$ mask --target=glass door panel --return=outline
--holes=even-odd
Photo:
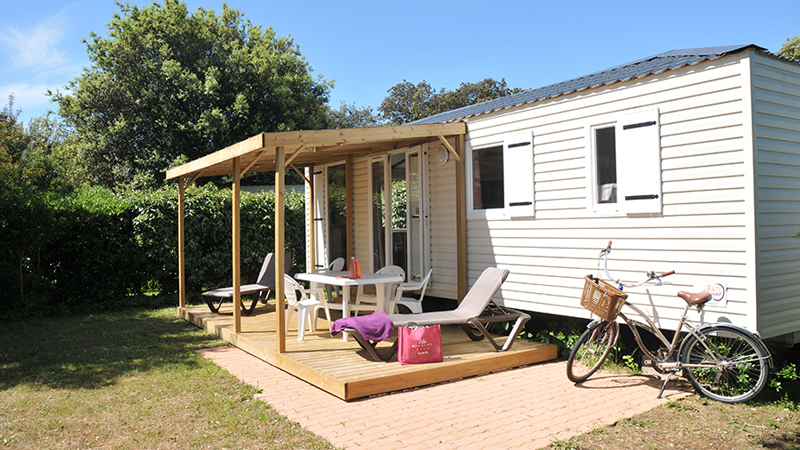
[[[315,269],[324,267],[327,263],[326,256],[326,247],[327,239],[325,225],[325,221],[326,211],[325,206],[326,190],[324,172],[323,170],[317,170],[313,173],[314,189],[314,221],[313,225],[314,241],[314,259]]]
[[[386,256],[386,233],[385,229],[386,225],[385,190],[386,192],[385,184],[386,178],[384,172],[384,159],[373,161],[370,168],[371,174],[371,182],[370,191],[371,199],[372,243],[372,271],[376,271],[385,265]]]
[[[339,257],[347,258],[347,241],[346,176],[345,165],[328,166],[327,170],[327,219],[328,242],[327,264]]]
[[[425,249],[424,224],[427,219],[423,197],[422,160],[418,151],[373,157],[370,166],[372,205],[371,209],[372,225],[372,244],[373,250],[372,271],[388,265],[397,265],[406,272],[408,280],[418,280],[422,277],[427,256]]]
[[[407,225],[409,245],[408,246],[408,255],[409,267],[406,271],[408,280],[417,281],[421,279],[422,275],[422,260],[423,256],[422,237],[422,222],[424,219],[424,214],[422,208],[421,193],[420,159],[418,153],[409,153],[408,158],[407,205]]]
[[[391,263],[400,267],[407,273],[408,271],[407,259],[408,255],[407,214],[408,209],[407,204],[408,199],[407,190],[406,154],[402,153],[400,154],[394,154],[390,156],[391,178],[391,237],[392,241],[391,254]]]

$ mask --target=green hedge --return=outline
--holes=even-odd
[[[160,299],[138,295],[145,293],[174,294],[177,290],[177,189],[173,187],[145,192],[134,192],[118,195],[101,188],[88,188],[61,199],[47,201],[46,215],[37,210],[36,230],[16,234],[27,237],[24,254],[6,248],[0,255],[0,275],[8,282],[0,294],[0,315],[18,315],[21,307],[27,315],[47,315],[64,310],[76,311],[107,310],[144,302],[159,303]],[[186,264],[188,301],[199,302],[201,290],[231,285],[231,191],[210,184],[200,187],[191,186],[186,193]],[[242,283],[254,282],[265,255],[274,249],[274,193],[255,194],[243,192],[241,203],[241,225]],[[286,194],[286,250],[294,255],[293,273],[304,271],[305,239],[304,195]],[[16,210],[24,211],[26,206],[15,205]],[[20,292],[20,272],[24,288]],[[5,222],[5,228],[16,225]]]

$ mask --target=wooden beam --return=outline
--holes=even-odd
[[[266,150],[260,152],[246,168],[241,171],[241,175],[248,173],[248,172],[258,161],[266,152]]]
[[[185,308],[186,304],[186,284],[185,261],[185,190],[188,185],[184,185],[184,178],[178,178],[178,267],[179,289],[179,308]]]
[[[219,164],[264,148],[264,132],[257,135],[213,153],[177,167],[167,170],[166,175],[167,180],[194,173],[198,173],[207,168]]]
[[[275,173],[275,199],[274,203],[275,213],[274,227],[275,235],[274,241],[275,269],[275,286],[277,333],[277,353],[286,353],[286,328],[285,311],[286,305],[284,288],[285,230],[285,213],[284,209],[285,201],[285,163],[284,165],[285,155],[284,150],[281,146],[276,149],[276,157],[277,167]]]
[[[443,135],[439,135],[438,137],[439,139],[443,144],[449,152],[455,159],[456,161],[460,161],[460,157],[457,151],[456,150]]]
[[[385,140],[391,140],[410,139],[420,137],[430,137],[442,135],[466,134],[466,125],[462,122],[455,123],[372,127],[346,129],[293,131],[274,133],[268,133],[264,135],[264,147],[270,147],[303,145],[307,147],[316,147],[332,145],[350,145]]]
[[[206,170],[204,176],[225,175],[230,173],[230,166],[225,165],[235,157],[248,156],[254,152],[264,150],[267,156],[277,147],[290,147],[299,146],[303,148],[315,147],[317,151],[310,155],[300,157],[301,151],[296,153],[298,158],[304,161],[296,165],[317,164],[326,152],[342,149],[346,152],[356,152],[380,146],[392,146],[399,148],[440,136],[462,135],[467,132],[465,122],[443,124],[409,125],[337,130],[316,130],[269,133],[262,133],[186,164],[170,169],[166,173],[166,179],[173,179]],[[260,170],[273,170],[269,165],[259,163],[254,166]]]
[[[312,273],[316,268],[316,258],[315,217],[316,213],[315,206],[314,173],[314,166],[309,166],[308,170],[310,177],[305,177],[307,193],[306,197],[308,204],[307,218],[308,248],[309,256],[307,259],[309,265],[306,269],[306,272]]]
[[[241,332],[241,254],[240,201],[241,176],[240,169],[240,158],[233,158],[233,176],[232,199],[232,269],[233,277],[232,284],[233,288],[234,328],[236,334]]]
[[[294,159],[298,157],[305,148],[305,146],[304,145],[300,145],[298,149],[293,152],[290,157],[286,160],[284,164],[284,168],[289,166],[294,160]]]
[[[311,182],[302,171],[299,170],[295,165],[291,164],[288,165],[296,172],[305,180],[307,184]]]
[[[465,158],[458,158],[455,165],[456,175],[456,228],[457,272],[457,286],[458,298],[459,304],[465,296],[467,292],[468,281],[467,260],[467,246],[466,193],[467,185],[466,181]],[[456,146],[460,154],[463,156],[465,151],[463,134],[456,137]]]

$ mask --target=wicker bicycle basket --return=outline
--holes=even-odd
[[[585,283],[583,293],[581,300],[581,306],[587,309],[602,319],[607,321],[611,321],[615,320],[628,295],[614,286],[600,279],[587,275],[585,278]]]

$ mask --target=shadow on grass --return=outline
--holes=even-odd
[[[0,390],[6,390],[18,385],[25,384],[56,388],[95,389],[114,384],[122,377],[160,368],[192,367],[197,365],[196,349],[225,344],[214,336],[209,335],[177,317],[174,307],[160,310],[133,309],[124,311],[49,319],[38,319],[0,324],[0,374]]]

